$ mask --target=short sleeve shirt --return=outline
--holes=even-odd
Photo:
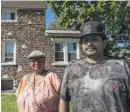
[[[29,74],[24,76],[21,80],[19,84],[19,86],[16,93],[17,98],[17,102],[18,112],[58,112],[59,104],[59,100],[58,91],[60,84],[60,80],[57,74],[56,74],[52,72],[48,72],[47,71],[46,76],[41,76],[40,80],[34,81],[34,74]]]
[[[73,61],[66,68],[61,87],[60,98],[64,100],[65,101],[71,101],[72,105],[72,108],[73,112],[130,112],[130,65],[128,61],[123,60],[107,59],[99,63],[93,64],[87,63],[84,58],[79,60]]]

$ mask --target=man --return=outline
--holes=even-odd
[[[72,112],[130,112],[130,64],[125,60],[114,59],[110,59],[104,55],[107,43],[107,37],[105,36],[104,29],[101,24],[96,21],[90,21],[81,26],[81,35],[80,39],[82,51],[85,56],[85,58],[73,61],[69,63],[65,71],[61,87],[59,112],[69,112],[68,109],[69,103],[71,100],[72,108]]]

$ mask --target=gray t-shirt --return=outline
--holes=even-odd
[[[61,87],[60,98],[67,102],[71,101],[72,105],[72,108],[73,112],[130,112],[130,65],[127,61],[123,60],[107,59],[101,62],[102,63],[91,64],[86,62],[85,59],[79,59],[81,60],[76,60],[71,62],[67,67],[65,70],[65,73],[63,78]]]

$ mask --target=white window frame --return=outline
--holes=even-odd
[[[2,56],[1,65],[16,65],[16,40],[14,39],[10,40],[12,39],[5,39],[7,40],[2,40]],[[5,50],[5,43],[8,42],[14,43],[14,47],[13,56],[13,61],[11,62],[4,62],[5,58],[5,53],[4,48]]]
[[[17,9],[2,9],[2,16],[1,14],[2,18],[1,22],[17,22],[18,18],[17,13]],[[4,20],[4,13],[6,12],[11,13],[15,13],[15,20]]]
[[[53,58],[53,62],[52,65],[67,65],[68,63],[68,55],[67,57],[68,53],[67,48],[67,43],[69,42],[76,43],[76,55],[77,53],[76,58],[79,59],[80,58],[79,51],[80,53],[79,46],[79,39],[75,39],[65,38],[64,39],[60,38],[55,38],[54,41],[53,56],[54,56]],[[55,61],[55,48],[55,43],[63,43],[63,47],[64,57],[64,61]]]

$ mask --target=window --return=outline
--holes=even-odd
[[[55,43],[55,61],[64,61],[64,54],[63,47],[63,43]]]
[[[2,43],[2,64],[16,64],[16,60],[15,62],[16,58],[16,44],[15,40],[3,40]]]
[[[53,65],[55,65],[60,64],[58,65],[62,64],[66,64],[71,61],[77,59],[79,59],[79,41],[74,39],[73,40],[71,39],[55,39],[55,41],[54,45],[55,43],[54,48],[54,61]]]
[[[75,42],[71,43],[73,42],[68,42],[67,45],[67,49],[68,53],[67,51],[68,55],[68,61],[71,61],[76,59],[76,51],[77,47],[76,49],[76,43]]]
[[[16,22],[17,20],[17,10],[2,10],[2,22]]]
[[[14,13],[4,12],[4,20],[15,20],[15,19],[16,15],[15,17],[16,13]]]

